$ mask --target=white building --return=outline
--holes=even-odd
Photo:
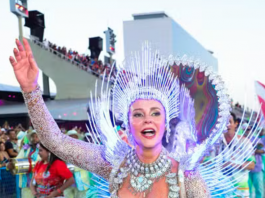
[[[134,20],[130,21],[125,21],[123,25],[124,29],[124,52],[125,56],[129,55],[133,52],[139,50],[143,42],[147,41],[150,42],[155,49],[159,49],[160,53],[166,56],[172,55],[176,56],[177,55],[181,56],[185,54],[189,56],[193,56],[194,58],[198,58],[204,62],[212,67],[214,71],[218,72],[218,62],[211,52],[206,49],[196,40],[178,24],[171,18],[167,16],[164,12],[156,12],[158,13],[137,14],[133,15]]]

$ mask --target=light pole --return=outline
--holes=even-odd
[[[110,63],[112,66],[113,59],[112,61],[112,57],[115,52],[116,35],[115,35],[113,30],[112,29],[108,27],[109,28],[105,31],[104,31],[106,38],[106,50],[107,52],[110,56]]]
[[[23,37],[23,33],[22,20],[23,17],[21,16],[17,16],[18,18],[19,33],[19,39],[22,43]]]
[[[10,11],[15,14],[18,18],[19,35],[19,40],[22,41],[23,37],[23,31],[22,18],[27,17],[28,17],[27,0],[10,0]]]

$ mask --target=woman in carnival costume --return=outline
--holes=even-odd
[[[94,95],[95,101],[91,95],[89,122],[96,129],[93,133],[96,144],[92,144],[70,138],[62,133],[47,109],[43,100],[40,88],[37,83],[39,70],[32,54],[28,41],[24,38],[25,51],[20,41],[16,41],[18,49],[14,49],[14,57],[9,57],[17,79],[20,84],[32,122],[45,146],[62,159],[102,177],[109,182],[108,190],[111,197],[165,197],[198,198],[221,196],[232,190],[230,178],[222,174],[222,158],[218,156],[205,164],[200,164],[201,159],[217,141],[226,129],[230,115],[230,102],[225,90],[224,85],[220,77],[213,73],[210,67],[197,61],[190,60],[185,57],[181,59],[172,57],[165,59],[156,52],[152,51],[148,45],[144,45],[141,54],[137,54],[124,62],[123,66],[119,70],[114,82],[110,82],[110,77],[104,78],[100,92],[100,96]],[[169,121],[177,116],[180,120],[177,127],[177,144],[169,153],[162,145],[163,136],[168,143],[171,136],[169,128]],[[113,117],[110,116],[110,109],[117,120],[123,121],[131,147],[120,138],[116,130],[116,126],[112,124]],[[238,158],[232,158],[238,163],[243,163],[241,154]],[[223,155],[229,156],[230,152],[224,151]],[[241,171],[241,169],[233,168],[234,172]],[[249,150],[244,156],[251,155]],[[107,197],[103,195],[97,197]]]

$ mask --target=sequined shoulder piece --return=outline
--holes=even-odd
[[[186,195],[187,198],[209,198],[210,196],[210,194],[205,182],[200,175],[198,171],[185,171],[184,174],[184,183],[185,187]]]
[[[74,139],[62,133],[61,132],[55,121],[49,112],[44,102],[42,97],[42,93],[39,86],[33,92],[27,93],[22,92],[25,100],[32,123],[37,132],[40,139],[43,144],[56,155],[65,161],[73,164],[81,168],[89,171],[99,175],[103,177],[108,180],[111,172],[112,168],[109,163],[104,160],[103,155],[103,147],[98,145],[91,144],[86,142]]]

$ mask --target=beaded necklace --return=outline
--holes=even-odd
[[[115,186],[121,186],[125,177],[126,179],[130,174],[130,184],[129,191],[134,195],[138,195],[141,197],[146,197],[151,190],[154,183],[160,179],[165,176],[167,182],[169,186],[169,191],[168,198],[175,198],[179,197],[179,188],[177,184],[177,174],[170,172],[172,166],[172,162],[167,156],[167,152],[165,148],[163,148],[157,160],[150,164],[146,164],[141,162],[138,157],[134,149],[130,150],[125,159],[126,159],[125,166],[119,169],[118,173],[114,179]],[[112,197],[118,197],[116,188],[116,195]]]

